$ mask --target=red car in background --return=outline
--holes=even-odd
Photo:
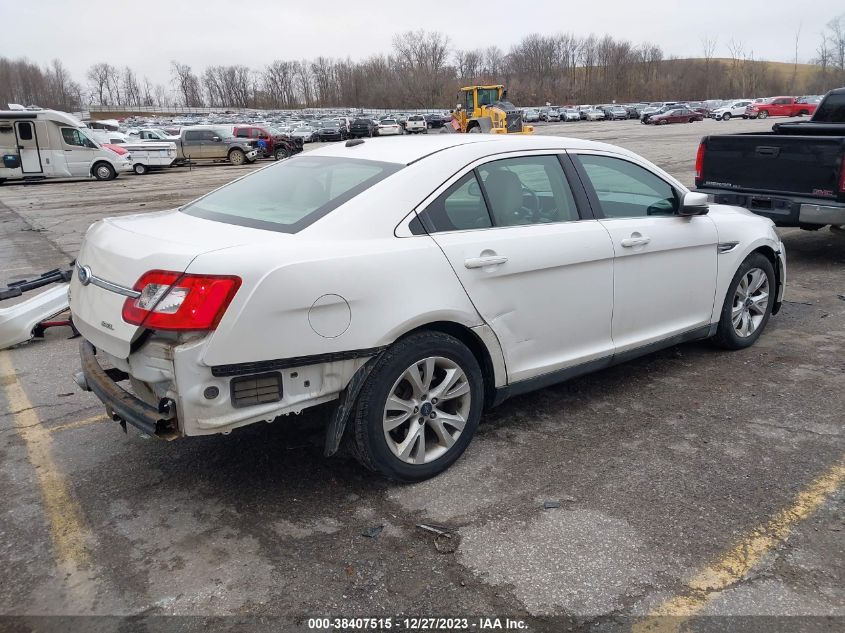
[[[812,115],[815,111],[818,104],[805,99],[797,99],[793,97],[783,96],[773,98],[766,103],[753,103],[746,108],[746,115],[750,118],[757,118],[764,119],[771,116],[788,117]]]
[[[671,123],[691,123],[697,121],[703,121],[704,117],[702,113],[692,110],[686,107],[677,107],[663,113],[651,115],[644,123],[658,125],[663,125]]]
[[[254,125],[236,125],[232,127],[234,137],[251,139],[259,141],[258,146],[262,151],[263,157],[270,157],[277,160],[289,157],[296,153],[302,151],[302,144],[294,139],[288,137],[273,129],[266,126]]]

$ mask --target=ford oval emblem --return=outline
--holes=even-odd
[[[78,278],[80,282],[83,286],[87,286],[91,282],[92,274],[91,269],[87,266],[83,266],[78,269]]]

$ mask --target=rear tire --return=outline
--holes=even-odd
[[[133,166],[133,170],[135,174],[139,175],[143,175],[149,172],[148,166],[138,163]]]
[[[740,265],[731,282],[723,305],[716,335],[712,339],[714,344],[725,349],[735,350],[747,348],[755,343],[764,329],[770,317],[777,291],[775,274],[771,261],[761,253],[755,252],[748,256]],[[761,298],[765,290],[765,306]],[[754,325],[752,329],[745,324]]]
[[[349,439],[353,453],[364,466],[389,478],[407,482],[422,481],[443,472],[461,456],[477,429],[483,406],[484,393],[482,373],[476,358],[463,343],[451,336],[438,332],[419,332],[399,341],[389,348],[377,362],[361,391],[357,402]],[[419,380],[414,385],[408,377],[415,373]],[[438,404],[438,388],[446,387]],[[398,405],[388,409],[389,400]]]
[[[97,180],[104,181],[108,181],[113,179],[118,175],[113,167],[113,166],[105,162],[97,162],[92,168],[92,173]]]

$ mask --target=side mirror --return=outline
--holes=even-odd
[[[707,194],[695,192],[688,192],[684,197],[678,215],[687,217],[689,216],[704,215],[708,213],[709,207]]]

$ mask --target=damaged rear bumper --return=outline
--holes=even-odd
[[[156,435],[169,439],[177,436],[176,411],[175,402],[168,398],[161,399],[157,408],[151,405],[121,388],[117,382],[128,378],[128,374],[119,370],[106,370],[98,362],[94,346],[86,340],[82,340],[80,346],[81,367],[83,380],[79,381],[82,388],[92,392],[103,402],[110,417],[123,424],[127,423],[149,435]]]

